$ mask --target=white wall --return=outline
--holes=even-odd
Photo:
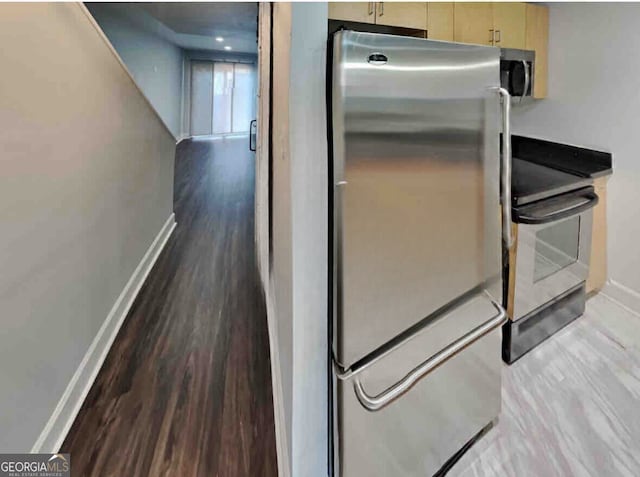
[[[282,389],[276,391],[281,393],[287,444],[286,467],[290,473],[292,449],[293,355],[293,311],[292,224],[292,206],[291,167],[289,129],[289,110],[290,98],[289,89],[291,54],[291,4],[273,3],[273,12],[272,127],[272,220],[270,289],[273,296],[273,309],[276,320],[279,366]]]
[[[640,294],[640,121],[640,91],[637,80],[640,76],[640,60],[635,52],[640,51],[640,4],[600,3],[550,3],[549,80],[549,97],[529,106],[513,108],[513,133],[613,152],[614,173],[608,184],[608,277]]]
[[[88,8],[120,56],[141,89],[177,139],[186,131],[182,131],[182,101],[183,55],[182,49],[163,38],[154,32],[155,29],[167,29],[162,24],[134,5],[123,3],[86,3]]]
[[[0,452],[28,452],[32,448],[121,292],[173,209],[174,139],[142,96],[81,5],[70,3],[0,4],[0,44],[12,46],[0,50],[0,215],[0,436]]]
[[[293,367],[292,476],[327,476],[328,402],[328,313],[327,309],[328,239],[328,178],[326,124],[325,75],[328,8],[326,3],[293,3],[292,10],[290,99],[290,146],[292,195],[293,275]]]
[[[272,271],[278,329],[279,353],[288,436],[288,449],[291,461],[291,476],[326,476],[328,471],[328,329],[327,304],[328,182],[325,95],[325,64],[327,33],[327,3],[278,3],[274,5],[273,148],[273,240]]]

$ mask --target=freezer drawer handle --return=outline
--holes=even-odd
[[[376,396],[370,396],[364,389],[359,376],[354,377],[354,390],[359,401],[368,411],[377,411],[383,408],[410,390],[418,381],[475,342],[495,329],[503,325],[507,319],[505,310],[495,301],[491,300],[493,305],[499,313],[435,354],[408,373],[405,377]]]

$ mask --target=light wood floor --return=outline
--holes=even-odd
[[[509,367],[505,365],[503,375],[503,410],[497,426],[475,445],[449,473],[447,477],[595,477],[640,476],[640,318],[602,296],[597,296],[588,301],[586,314]]]
[[[178,225],[137,297],[79,414],[61,450],[71,454],[73,476],[273,477],[277,476],[274,425],[266,313],[254,257],[254,154],[248,151],[248,137],[184,141],[177,147],[174,206]]]

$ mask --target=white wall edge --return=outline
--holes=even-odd
[[[607,298],[621,306],[636,315],[640,316],[640,293],[637,292],[615,281],[610,279],[605,284],[601,291],[602,294]]]
[[[262,284],[265,295],[270,352],[270,358],[272,385],[272,390],[274,417],[278,474],[279,477],[291,477],[290,465],[287,442],[286,423],[284,405],[284,397],[280,367],[280,361],[276,323],[275,300],[271,292],[273,286],[265,287],[265,280],[261,279]]]
[[[167,220],[149,247],[119,296],[103,323],[77,369],[68,384],[66,389],[40,435],[31,449],[30,453],[56,453],[60,448],[84,401],[97,376],[100,369],[134,301],[152,268],[176,226],[175,216],[173,212]]]
[[[258,269],[266,307],[268,333],[269,339],[272,397],[275,431],[277,465],[279,477],[291,477],[287,440],[287,425],[285,416],[284,397],[280,360],[273,280],[271,273],[268,228],[270,210],[268,193],[269,185],[269,168],[270,142],[274,139],[268,134],[258,134],[255,177],[255,250]],[[258,87],[257,91],[258,103],[256,114],[258,130],[268,131],[268,126],[270,119],[270,105],[272,90],[270,70],[272,58],[271,30],[272,26],[272,4],[260,2],[258,10]]]

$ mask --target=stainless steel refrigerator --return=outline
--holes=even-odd
[[[505,187],[501,210],[501,180],[509,185],[508,98],[501,103],[499,49],[495,48],[342,30],[333,36],[331,100],[332,131],[333,219],[333,410],[334,475],[342,477],[431,476],[451,465],[457,453],[489,427],[499,414],[501,402],[501,349],[500,328],[506,318],[502,308],[501,229],[508,236],[510,224],[509,187]],[[504,127],[504,164],[501,168],[500,133]]]

